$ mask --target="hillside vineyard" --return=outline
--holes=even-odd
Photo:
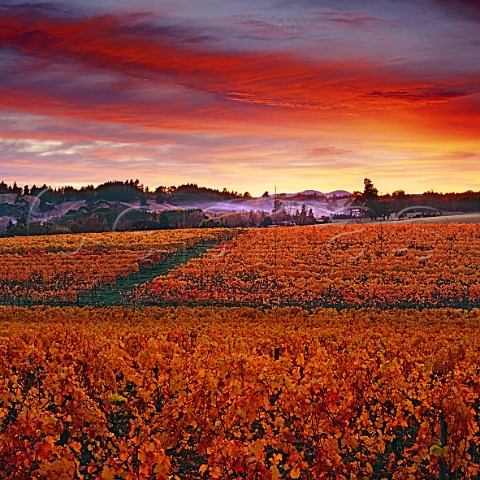
[[[228,244],[214,250],[211,255],[195,259],[140,288],[137,293],[147,303],[245,305],[292,305],[310,308],[327,307],[345,308],[370,306],[382,308],[428,307],[451,306],[469,308],[480,305],[480,225],[438,224],[431,225],[358,225],[250,230]]]
[[[165,260],[168,255],[185,251],[199,245],[219,242],[223,239],[230,238],[234,234],[223,229],[211,230],[186,230],[168,231],[95,233],[78,235],[71,234],[63,235],[20,237],[0,239],[0,299],[7,303],[35,303],[76,302],[79,294],[87,292],[97,287],[108,285],[114,285],[119,278],[135,274],[141,269],[148,268]]]

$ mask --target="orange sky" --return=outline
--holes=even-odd
[[[480,57],[480,9],[474,1],[416,1],[321,2],[302,0],[292,5],[273,0],[263,2],[205,1],[200,9],[194,1],[136,2],[135,12],[125,1],[118,0],[99,8],[97,2],[11,3],[0,8],[0,61],[4,67],[0,82],[0,179],[21,184],[80,185],[118,179],[137,178],[152,187],[190,182],[260,195],[264,190],[290,192],[305,190],[361,189],[364,176],[371,178],[383,194],[401,188],[408,192],[480,190]]]

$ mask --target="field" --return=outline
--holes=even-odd
[[[2,478],[166,478],[170,475],[183,478],[215,478],[436,478],[440,463],[457,478],[477,478],[480,459],[478,354],[480,350],[480,312],[461,312],[457,310],[419,311],[322,310],[309,314],[299,309],[258,310],[245,308],[147,309],[139,311],[112,307],[108,309],[48,308],[28,309],[4,307],[0,311],[2,405],[1,414],[0,453]],[[448,430],[448,446],[441,446],[441,428]]]
[[[4,303],[21,304],[46,303],[77,303],[86,296],[95,299],[96,290],[107,287],[111,290],[113,285],[117,287],[120,280],[139,277],[141,272],[148,272],[164,262],[169,262],[171,256],[176,254],[183,262],[191,251],[201,251],[203,247],[210,247],[232,236],[234,232],[223,230],[176,230],[172,231],[105,233],[78,235],[71,234],[50,236],[4,238],[0,240],[0,298]]]
[[[444,306],[470,308],[480,305],[480,226],[459,224],[441,225],[357,225],[250,230],[234,241],[213,250],[209,256],[193,260],[141,287],[137,292],[140,299],[150,304],[263,305],[301,306],[307,308],[330,307],[341,308],[378,307],[382,308],[403,307],[435,307]]]
[[[278,479],[480,479],[480,224],[393,225],[356,225],[234,230],[186,230],[0,239],[0,409],[0,478],[5,479]]]
[[[407,224],[407,223],[414,224],[427,224],[450,223],[473,223],[477,224],[480,223],[480,213],[451,213],[449,214],[445,214],[439,217],[431,217],[403,220],[398,223]]]

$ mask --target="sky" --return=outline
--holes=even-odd
[[[410,193],[480,190],[480,3],[476,0],[241,0],[67,0],[37,1],[0,0],[0,180],[22,185],[80,186],[114,180],[138,179],[150,187],[191,183],[260,195],[265,191],[294,192],[311,189],[327,192],[338,189],[363,190],[363,179],[368,176],[382,194],[400,189]]]

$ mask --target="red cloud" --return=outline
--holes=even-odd
[[[91,81],[91,91],[99,91],[88,100],[70,91],[67,96],[54,85],[42,83],[28,83],[0,87],[0,101],[4,108],[74,118],[156,128],[196,131],[224,131],[232,121],[236,130],[255,131],[250,123],[277,125],[311,125],[311,121],[355,123],[354,116],[377,117],[379,110],[394,116],[393,107],[397,110],[445,104],[467,98],[472,92],[471,88],[462,86],[462,79],[448,79],[440,86],[414,80],[398,80],[395,72],[381,66],[345,59],[341,62],[314,63],[292,58],[290,52],[270,54],[213,50],[209,37],[177,27],[158,27],[148,23],[143,15],[107,15],[78,19],[53,18],[8,11],[0,17],[0,44],[27,55],[77,65],[79,75],[101,71],[133,80],[115,95]],[[169,86],[175,89],[171,96],[156,94]],[[28,75],[36,77],[34,68]],[[461,116],[462,108],[454,115]],[[150,80],[143,86],[144,79]]]

